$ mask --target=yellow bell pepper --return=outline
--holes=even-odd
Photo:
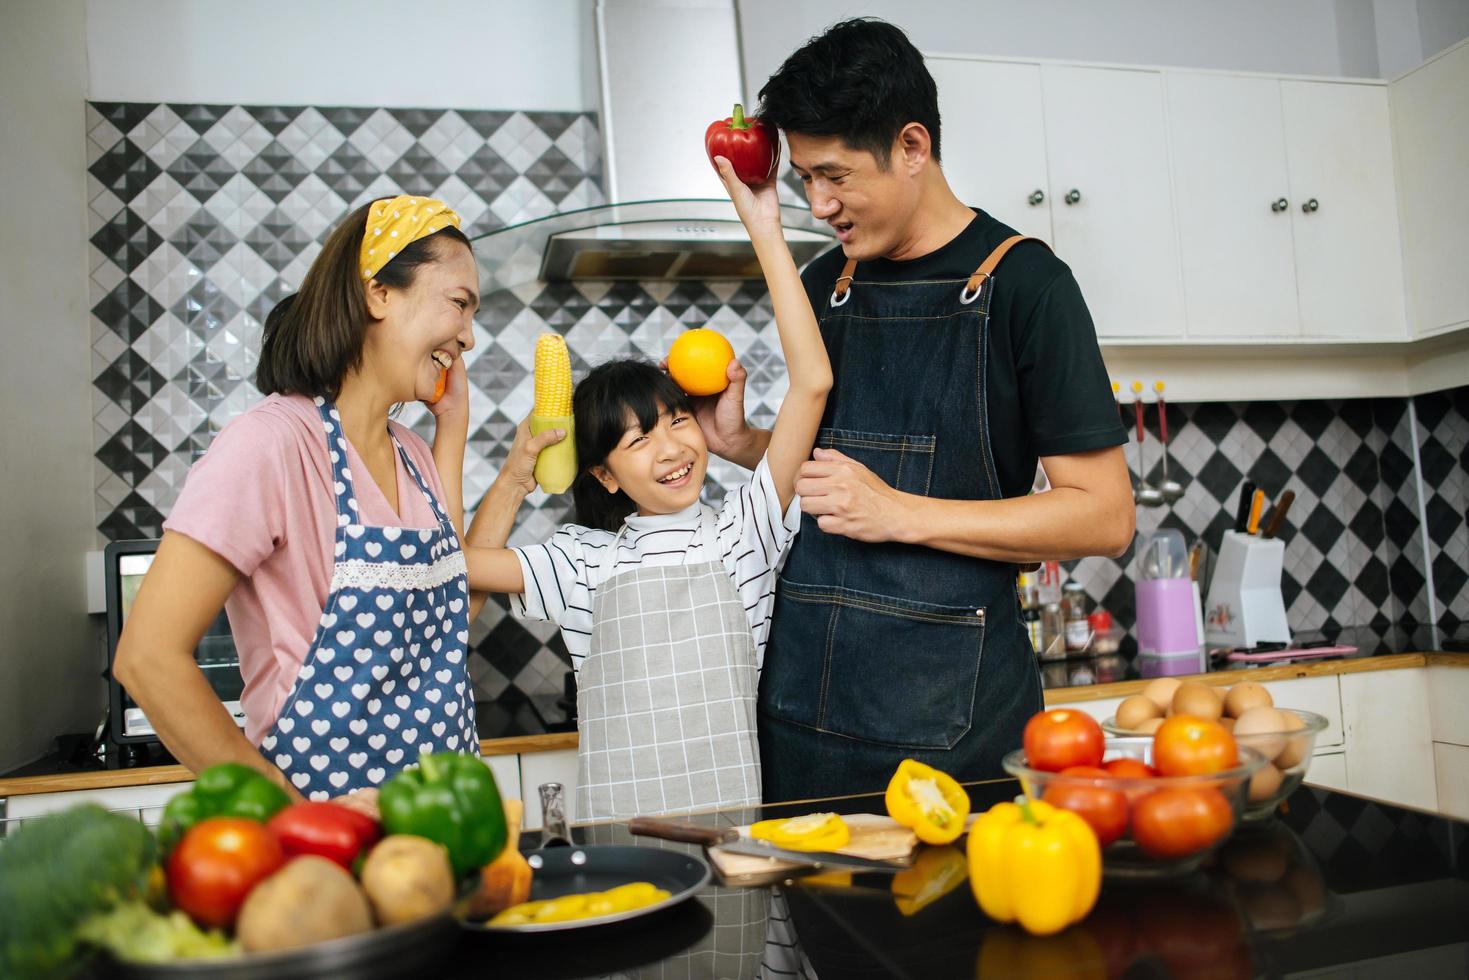
[[[951,846],[924,848],[917,857],[912,867],[893,875],[891,889],[897,909],[905,916],[911,916],[951,892],[964,881],[967,873],[965,858],[958,848]]]
[[[889,816],[901,825],[912,828],[921,841],[931,844],[949,844],[963,834],[970,807],[969,795],[958,782],[942,771],[911,759],[904,759],[899,766],[886,789],[885,802]]]
[[[1080,816],[1038,800],[1020,804],[1002,802],[979,817],[970,829],[967,846],[970,882],[977,901],[985,913],[999,922],[1017,922],[1031,934],[1050,935],[1086,917],[1095,903],[1100,889],[1101,853],[1095,834]]]
[[[850,828],[837,813],[825,812],[784,819],[772,819],[760,821],[750,827],[750,837],[769,841],[776,846],[794,850],[829,851],[839,849],[850,842]]]

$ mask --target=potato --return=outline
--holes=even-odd
[[[1155,703],[1161,711],[1167,711],[1171,705],[1174,694],[1181,683],[1177,678],[1167,677],[1162,677],[1152,680],[1142,691],[1142,695]]]
[[[1205,720],[1216,721],[1221,717],[1223,710],[1223,699],[1216,690],[1209,686],[1195,681],[1185,681],[1179,685],[1174,694],[1171,704],[1171,715],[1188,715]]]
[[[380,925],[393,925],[430,917],[450,908],[454,898],[454,879],[448,855],[442,846],[425,838],[411,835],[390,835],[375,846],[366,859],[361,872],[362,885]]]
[[[1117,710],[1115,719],[1118,726],[1129,731],[1136,730],[1142,722],[1162,716],[1162,710],[1150,699],[1143,695],[1133,695],[1122,701]]]
[[[1305,761],[1310,748],[1310,738],[1305,735],[1286,738],[1284,746],[1276,760],[1276,765],[1284,770],[1293,768]],[[1285,724],[1283,730],[1287,732],[1297,732],[1305,728],[1305,722],[1293,712],[1288,710],[1280,710]]]
[[[1273,707],[1273,700],[1268,690],[1258,683],[1251,681],[1242,681],[1232,686],[1225,695],[1224,710],[1229,717],[1238,718],[1251,708],[1261,706]]]
[[[307,855],[296,858],[254,888],[244,902],[237,922],[237,939],[246,952],[265,952],[293,949],[324,941],[366,932],[373,928],[372,915],[366,898],[348,871],[326,858]]]

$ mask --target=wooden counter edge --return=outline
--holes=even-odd
[[[151,767],[19,777],[0,779],[0,798],[39,794],[158,785],[186,782],[194,779],[194,772],[181,765]],[[517,754],[577,748],[577,732],[564,732],[481,740],[481,756],[489,756]]]

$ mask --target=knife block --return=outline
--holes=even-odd
[[[1210,647],[1248,648],[1264,642],[1290,643],[1290,635],[1280,584],[1283,567],[1284,543],[1281,539],[1266,539],[1231,530],[1225,532],[1214,570],[1205,611],[1205,640]]]

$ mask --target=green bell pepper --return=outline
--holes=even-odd
[[[506,845],[507,835],[504,808],[493,773],[478,757],[453,753],[422,755],[417,767],[403,770],[382,786],[378,801],[382,824],[387,834],[408,834],[426,838],[445,846],[457,878],[473,872],[497,858]]]
[[[204,819],[219,816],[238,817],[264,822],[290,802],[287,793],[262,773],[242,763],[218,763],[199,772],[192,790],[173,797],[165,808],[158,832],[159,843],[165,853],[169,852],[185,832]]]

